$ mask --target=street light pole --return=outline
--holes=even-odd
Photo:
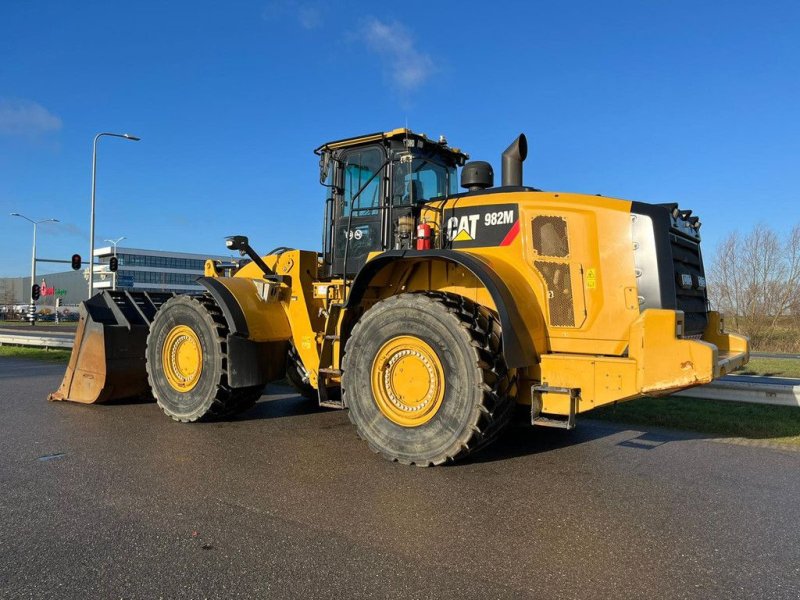
[[[11,213],[11,216],[14,216],[22,218],[33,224],[33,239],[32,252],[31,271],[30,298],[29,311],[32,327],[35,323],[35,301],[33,297],[33,287],[35,284],[36,245],[37,225],[41,223],[50,222],[59,222],[59,220],[53,218],[35,221],[19,213]]]
[[[121,241],[128,238],[123,236],[115,240],[107,239],[103,240],[110,243],[113,245],[113,255],[115,259],[117,256],[117,244]],[[116,270],[112,274],[112,289],[116,292]]]
[[[96,166],[97,144],[100,137],[106,136],[123,138],[132,141],[140,141],[140,138],[127,133],[121,134],[106,132],[96,134],[93,143],[92,166],[91,208],[90,223],[90,241],[89,264],[89,299],[93,294],[94,273],[93,269],[94,261],[94,242],[95,220],[95,202],[96,180]]]

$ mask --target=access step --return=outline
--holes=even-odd
[[[555,387],[551,386],[537,384],[532,386],[531,419],[532,425],[571,430],[575,428],[576,424],[576,419],[577,407],[580,396],[580,388]],[[541,401],[537,399],[536,393],[540,394],[545,393],[565,394],[570,396],[570,407],[568,415],[557,415],[541,413]]]

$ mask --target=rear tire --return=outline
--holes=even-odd
[[[236,389],[228,387],[227,324],[221,311],[210,295],[198,296],[176,296],[167,301],[158,311],[151,325],[147,340],[146,365],[149,383],[154,397],[165,414],[179,422],[191,422],[206,418],[229,416],[250,408],[261,395],[264,385]]]
[[[459,296],[438,293],[420,294],[396,295],[378,303],[367,311],[352,330],[343,361],[343,391],[350,418],[360,435],[373,450],[390,460],[420,466],[437,465],[462,458],[492,442],[510,419],[516,393],[515,373],[507,369],[500,350],[501,336],[499,321],[493,313]]]

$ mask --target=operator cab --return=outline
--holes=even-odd
[[[412,248],[412,234],[422,206],[433,201],[442,201],[458,192],[457,167],[463,166],[468,156],[455,148],[450,148],[443,137],[436,141],[404,129],[330,142],[314,150],[320,157],[320,182],[328,188],[324,220],[323,249],[326,275],[331,277],[355,274],[362,268],[370,252]]]

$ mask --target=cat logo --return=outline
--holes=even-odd
[[[518,208],[517,204],[499,204],[487,206],[456,208],[449,210],[445,210],[444,231],[446,239],[453,248],[461,248],[503,246],[510,245],[518,235],[519,231]]]
[[[447,222],[447,236],[448,240],[456,242],[473,241],[476,236],[476,228],[480,215],[478,214],[472,214],[470,215],[464,215],[460,217],[450,217]]]

